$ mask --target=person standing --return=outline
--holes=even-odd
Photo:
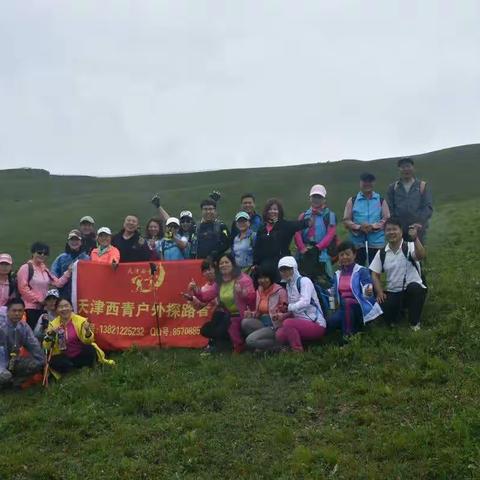
[[[235,258],[236,263],[244,272],[248,273],[253,263],[253,251],[256,237],[256,233],[252,229],[250,223],[250,217],[248,213],[241,211],[235,215],[235,223],[238,233],[234,238],[232,244],[232,252]]]
[[[210,257],[217,260],[230,246],[230,238],[227,226],[222,222],[217,219],[217,202],[210,198],[202,201],[200,205],[202,217],[201,221],[197,226],[196,232],[192,235],[192,258],[203,259]]]
[[[25,306],[24,301],[18,298],[9,300],[6,305],[7,309],[7,314],[5,319],[0,318],[0,386],[9,386],[7,385],[19,386],[32,375],[41,371],[44,364],[45,357],[40,345],[34,335],[32,330],[28,324],[22,321],[25,311]],[[30,355],[28,356],[20,356],[20,350],[23,347]]]
[[[25,310],[29,326],[34,329],[40,316],[44,313],[43,303],[49,289],[50,285],[60,288],[66,284],[71,278],[71,264],[59,279],[46,268],[46,262],[50,251],[49,246],[41,242],[35,242],[31,247],[32,258],[26,263],[22,265],[18,271],[17,280],[18,290],[25,304]]]
[[[91,255],[91,261],[94,263],[99,263],[111,265],[113,269],[117,269],[116,268],[120,262],[120,253],[118,249],[111,244],[112,240],[112,233],[110,228],[106,227],[101,227],[97,232],[97,239],[98,247],[92,250]]]
[[[415,177],[415,173],[414,162],[412,158],[407,157],[399,160],[398,165],[400,173],[400,179],[389,185],[387,192],[387,200],[391,215],[399,219],[401,223],[404,239],[408,241],[408,230],[411,225],[416,225],[419,238],[422,244],[425,244],[427,230],[429,225],[429,221],[433,213],[432,194],[429,187],[425,181],[419,180]]]
[[[240,211],[247,213],[249,217],[250,225],[251,230],[256,233],[260,228],[263,222],[261,217],[255,210],[255,202],[256,200],[254,194],[250,193],[246,193],[241,196],[241,204]],[[231,236],[232,240],[237,236],[239,232],[236,219],[232,222],[231,231]]]
[[[0,315],[5,316],[6,312],[6,308],[5,307],[9,299],[17,297],[17,286],[16,279],[13,272],[13,260],[10,254],[6,253],[0,253]]]
[[[308,276],[312,281],[320,284],[325,288],[331,287],[333,279],[333,270],[329,247],[336,242],[336,216],[328,207],[326,201],[327,192],[325,186],[317,184],[312,186],[309,194],[310,202],[310,207],[299,216],[299,220],[310,221],[308,225],[300,231],[295,234],[295,241],[299,254],[299,269],[302,274]]]
[[[174,217],[170,217],[167,221],[165,235],[160,241],[158,247],[157,254],[159,259],[166,261],[185,260],[188,256],[189,253],[188,248],[188,241],[186,237],[182,237],[179,235],[180,223],[178,219]]]
[[[56,277],[60,278],[66,272],[69,267],[79,260],[89,260],[90,258],[88,254],[82,250],[82,236],[79,230],[74,229],[70,231],[68,235],[64,253],[60,254],[54,261],[51,266],[51,271]],[[68,281],[64,286],[59,289],[60,296],[66,298],[71,298],[71,281]]]
[[[88,256],[96,245],[95,221],[92,217],[87,215],[81,218],[79,224],[79,229],[81,234],[82,244],[82,249]]]
[[[123,263],[150,261],[151,253],[146,241],[138,232],[139,222],[137,215],[127,215],[124,221],[123,227],[120,232],[115,235],[112,239],[112,245],[118,249],[120,253],[120,262]]]
[[[164,235],[163,229],[163,225],[161,220],[156,218],[150,218],[147,223],[145,229],[145,238],[147,242],[147,245],[151,253],[150,260],[158,260],[158,251],[160,242]]]
[[[411,241],[407,243],[403,238],[402,221],[391,216],[385,223],[385,230],[387,245],[378,252],[370,265],[370,269],[373,273],[372,278],[378,302],[383,310],[385,320],[390,324],[395,324],[404,306],[407,308],[410,324],[413,330],[420,330],[420,319],[427,292],[427,288],[422,278],[420,261],[426,257],[426,251],[419,238],[417,225],[411,225],[409,229],[409,236]],[[383,271],[386,275],[386,290],[382,288],[381,277]]]
[[[179,235],[187,238],[189,244],[191,244],[192,238],[196,230],[196,224],[192,212],[187,210],[181,211],[179,216],[180,222],[180,226]]]
[[[345,226],[350,232],[350,238],[355,247],[356,253],[356,263],[363,266],[368,266],[373,259],[377,251],[385,246],[384,224],[390,215],[388,204],[378,193],[374,191],[374,186],[376,178],[372,173],[362,173],[360,176],[360,191],[347,200],[345,208],[343,221]]]

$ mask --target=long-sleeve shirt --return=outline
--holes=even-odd
[[[18,289],[27,309],[41,309],[48,290],[50,285],[53,285],[58,288],[62,287],[70,280],[71,276],[70,272],[68,270],[59,278],[52,274],[44,264],[37,265],[32,262],[28,262],[33,266],[33,275],[30,281],[28,280],[29,274],[29,267],[28,263],[21,266],[18,272],[17,277]]]
[[[35,337],[32,330],[28,324],[22,321],[15,323],[11,322],[8,318],[4,319],[0,318],[0,371],[7,369],[11,353],[13,352],[17,353],[21,347],[25,348],[39,365],[43,364],[44,360],[44,354],[39,342]]]

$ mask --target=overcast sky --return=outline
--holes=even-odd
[[[0,0],[0,168],[40,167],[55,173],[108,175],[200,170],[237,167],[304,163],[351,158],[368,159],[425,152],[449,146],[480,142],[480,4],[479,0],[441,1],[253,0],[180,1],[62,0]]]

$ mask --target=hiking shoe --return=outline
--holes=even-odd
[[[421,327],[420,323],[412,326],[411,325],[411,329],[414,331],[418,331],[422,328]]]
[[[217,352],[216,346],[209,344],[201,351],[200,356],[208,356]]]

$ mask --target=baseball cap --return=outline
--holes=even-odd
[[[250,217],[248,213],[243,211],[241,211],[237,213],[235,217],[235,221],[237,221],[241,219],[250,220]]]
[[[70,231],[67,238],[69,240],[73,238],[75,238],[82,239],[82,235],[80,231],[78,229],[74,229]]]
[[[5,253],[1,253],[0,256],[0,263],[6,263],[10,265],[14,264],[13,263],[13,260],[10,254]]]
[[[371,182],[376,180],[376,178],[374,174],[368,172],[364,172],[359,177],[361,181],[367,182]]]
[[[177,224],[175,225],[180,226],[180,222],[179,222],[178,218],[174,217],[170,217],[166,222],[166,224],[167,226],[171,224]]]
[[[101,235],[99,234],[103,233],[111,236],[112,234],[110,228],[106,227],[102,227],[98,229],[97,234],[97,235]]]
[[[48,289],[45,299],[49,298],[47,297],[52,297],[52,296],[56,298],[60,298],[60,294],[58,289],[50,289],[49,291]]]
[[[325,198],[327,194],[326,188],[322,185],[318,184],[311,186],[310,195],[309,193],[310,196],[315,195],[319,195]]]
[[[79,224],[86,223],[95,224],[95,219],[94,221],[93,217],[86,215],[88,216],[83,216],[80,220]]]
[[[179,218],[182,219],[184,217],[194,218],[193,217],[193,215],[191,211],[184,210],[186,211],[181,211],[180,214]]]

